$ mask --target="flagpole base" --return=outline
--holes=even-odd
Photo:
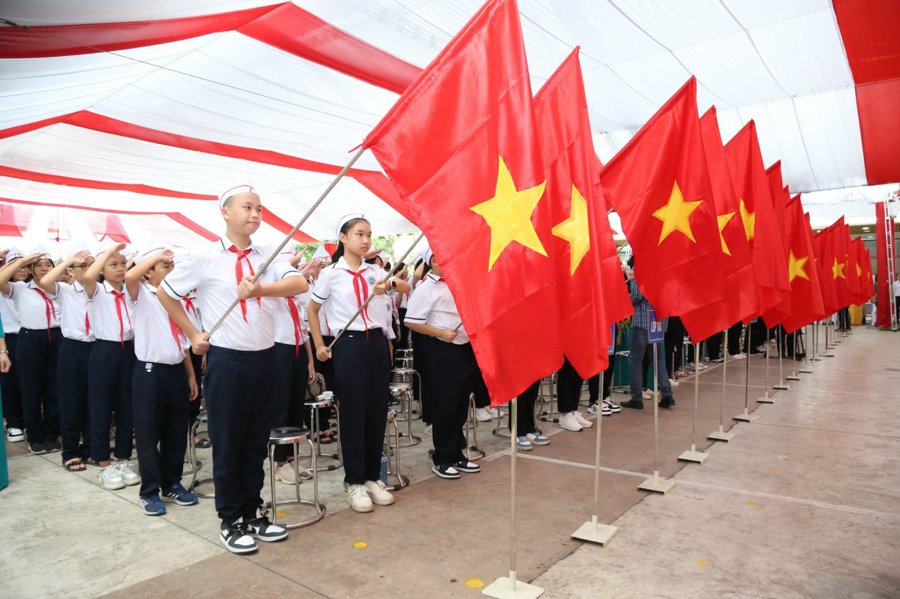
[[[491,597],[498,599],[536,599],[544,593],[544,589],[521,581],[516,580],[514,576],[508,577],[500,577],[482,590],[482,594]]]
[[[811,363],[812,362],[815,362],[822,361],[821,358],[817,357],[813,357],[815,358],[810,358]]]
[[[639,485],[638,489],[658,493],[665,495],[675,487],[676,483],[674,480],[664,478],[654,474]]]
[[[597,521],[596,514],[591,520],[584,523],[570,536],[573,538],[602,545],[603,546],[607,544],[617,532],[618,528],[614,526],[603,524]]]
[[[677,459],[681,461],[691,462],[700,464],[704,463],[709,456],[707,453],[699,451],[693,450],[688,450],[679,455]]]
[[[787,380],[792,381],[799,381],[800,379],[800,377],[798,375],[794,374],[790,375],[788,375],[784,378]]]
[[[786,384],[782,383],[781,384],[773,385],[773,389],[778,390],[783,390],[785,391],[790,390],[790,386]],[[787,377],[785,378],[789,378],[791,377]]]
[[[798,370],[798,373],[803,374],[811,374],[814,372],[810,369],[806,369],[802,368]]]
[[[759,416],[754,414],[750,414],[745,408],[744,412],[733,417],[733,420],[750,423],[755,422],[759,420]]]
[[[765,392],[764,396],[761,397],[757,399],[757,403],[774,404],[776,401],[776,399],[768,394],[768,392]]]
[[[707,436],[707,439],[712,440],[726,442],[730,442],[734,437],[734,433],[724,431],[720,429],[711,433]]]
[[[827,358],[831,358],[835,357],[834,354],[826,353],[824,353],[820,355]]]

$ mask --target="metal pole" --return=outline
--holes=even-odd
[[[749,407],[749,365],[750,361],[749,356],[749,346],[747,355],[745,359],[746,363],[745,378],[745,392],[744,413],[747,414]],[[745,336],[749,341],[749,336],[750,332],[748,323],[745,327]]]
[[[658,425],[659,397],[659,379],[661,375],[658,360],[658,343],[653,343],[654,383],[654,397],[653,401],[654,411],[654,479],[658,479],[659,475],[658,464],[658,453],[659,445],[658,441],[659,435]]]
[[[600,482],[601,435],[602,421],[602,411],[598,415],[596,422],[597,427],[596,434],[595,463],[594,488],[594,513],[592,518],[595,528],[597,527],[600,508],[599,486]],[[599,386],[601,393],[604,386],[605,370],[599,373]]]
[[[699,343],[694,343],[695,353],[695,358],[694,362],[695,368],[694,397],[694,409],[692,425],[691,452],[696,451],[696,430],[698,414],[699,396],[699,368],[700,356]]]
[[[294,227],[287,235],[268,258],[252,279],[252,283],[256,283],[266,270],[287,244],[305,223],[312,214],[321,204],[338,183],[346,174],[366,149],[362,146],[350,160],[335,177],[327,187]],[[206,337],[210,339],[213,334],[223,323],[226,318],[230,313],[241,301],[238,296],[230,305],[215,324],[211,328]]]
[[[515,591],[517,582],[516,563],[516,483],[517,448],[516,446],[517,436],[517,405],[518,397],[509,402],[510,410],[509,420],[510,422],[511,463],[510,476],[510,572],[509,577],[512,590]]]
[[[728,358],[728,329],[725,329],[724,334],[723,357],[723,367],[721,403],[720,422],[720,431],[723,430],[724,424],[724,416],[726,397],[726,378]]]
[[[375,296],[375,294],[371,294],[361,306],[357,310],[345,325],[338,331],[333,340],[326,348],[330,351],[341,336],[345,333],[348,328],[359,316],[366,308]],[[393,266],[385,280],[389,279],[398,271],[400,266],[413,249],[424,237],[424,233],[420,233],[411,245],[402,256]]]

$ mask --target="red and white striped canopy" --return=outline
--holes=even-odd
[[[158,0],[154,2],[5,0],[0,11],[0,175],[0,234],[36,234],[71,221],[69,235],[108,235],[117,228],[189,244],[222,230],[214,197],[240,173],[259,187],[268,212],[260,236],[272,240],[289,231],[419,70],[426,65],[480,6],[478,0],[300,0],[277,3],[249,0]],[[766,164],[781,160],[784,180],[794,192],[900,182],[900,3],[895,0],[579,0],[519,0],[533,87],[537,89],[575,45],[582,45],[582,63],[597,151],[605,162],[691,74],[698,76],[701,112],[716,104],[723,136],[728,139],[750,119],[755,119]],[[377,234],[411,231],[414,227],[391,207],[392,190],[372,157],[365,154],[297,238],[333,239],[336,220],[350,212],[365,212]]]

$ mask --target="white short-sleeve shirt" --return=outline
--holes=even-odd
[[[321,271],[311,298],[326,308],[330,330],[334,334],[347,324],[367,297],[373,294],[373,288],[384,276],[384,272],[378,265],[362,263],[359,271],[352,270],[342,256],[337,262]],[[375,328],[385,328],[384,307],[383,298],[375,297],[365,311],[365,320],[361,314],[349,325],[348,330],[357,331]],[[354,289],[355,272],[361,275],[360,281]]]
[[[17,309],[13,301],[5,296],[0,295],[0,318],[2,318],[2,322],[5,334],[18,334],[20,327],[20,323]]]
[[[299,344],[303,345],[308,338],[308,334],[303,322],[303,312],[298,301],[299,295],[298,296],[281,298],[274,298],[273,306],[274,312],[274,326],[275,342],[290,345],[295,345],[297,341],[296,333],[299,333]],[[293,303],[296,309],[296,314],[298,319],[297,326],[298,332],[295,328],[295,324],[291,312],[289,302]]]
[[[26,283],[21,281],[10,282],[10,289],[6,297],[13,302],[18,312],[20,327],[22,328],[38,330],[59,327],[59,315],[60,311],[58,303],[41,289],[40,289],[33,280]]]
[[[134,349],[136,359],[145,362],[173,365],[182,363],[189,345],[186,338],[170,319],[166,311],[156,296],[156,289],[146,284],[140,284],[136,300],[128,297],[132,312],[135,345]]]
[[[93,335],[97,340],[112,341],[116,342],[132,340],[134,336],[129,302],[126,296],[127,294],[123,284],[121,296],[107,280],[97,285],[93,297],[87,297],[87,310]]]
[[[87,314],[87,298],[82,285],[76,281],[71,284],[65,283],[57,283],[54,296],[60,305],[60,321],[62,335],[68,339],[85,342],[93,342],[95,338]]]
[[[405,323],[418,324],[425,324],[442,329],[456,330],[457,334],[452,343],[462,345],[470,342],[463,326],[453,297],[445,281],[430,272],[425,279],[418,285],[410,298],[405,319]]]
[[[179,301],[195,289],[199,307],[205,326],[212,327],[237,297],[236,254],[227,249],[233,245],[229,240],[219,239],[208,246],[176,262],[174,269],[164,279],[159,289]],[[285,301],[281,298],[255,298],[244,301],[245,315],[240,304],[231,311],[223,323],[210,338],[211,345],[242,351],[259,351],[273,347],[274,341],[273,302]],[[251,272],[258,272],[274,248],[250,244],[247,256],[241,260],[243,276],[252,276]],[[270,284],[288,276],[301,276],[286,260],[276,259],[259,279],[260,284]]]

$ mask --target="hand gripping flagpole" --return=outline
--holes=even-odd
[[[602,412],[596,419],[595,466],[594,479],[594,510],[590,521],[583,523],[571,536],[575,538],[604,545],[610,541],[617,531],[617,527],[599,523],[600,501],[600,496],[599,492],[601,467],[600,459],[601,455]],[[600,371],[599,376],[599,387],[602,391],[604,387],[605,371]]]
[[[767,327],[766,333],[765,354],[766,369],[765,367],[765,391],[763,396],[757,399],[757,403],[775,403],[775,398],[769,394],[769,372],[770,338],[770,331]]]
[[[264,263],[252,279],[255,284],[287,244],[306,222],[312,214],[321,204],[338,183],[361,156],[365,150],[365,147],[361,147],[335,177],[327,187],[294,227],[286,236]],[[207,335],[208,340],[212,335],[223,323],[232,310],[240,303],[241,298],[237,297],[225,311],[216,323],[212,326]]]
[[[724,431],[724,421],[726,389],[726,381],[728,350],[728,328],[724,332],[723,360],[722,365],[722,388],[720,414],[720,421],[718,430],[711,433],[707,436],[708,439],[718,441],[729,442],[734,438],[734,433],[730,431]]]
[[[744,404],[744,409],[742,413],[733,417],[734,420],[746,422],[754,422],[759,419],[758,415],[749,413],[749,354],[745,359],[746,362]],[[745,336],[749,337],[749,323],[745,328]]]
[[[367,307],[375,296],[373,292],[368,297],[356,311],[346,324],[338,331],[333,340],[326,349],[330,351],[341,336],[346,332],[349,327]],[[398,271],[401,265],[414,248],[424,237],[424,233],[420,233],[399,260],[396,261],[388,275],[383,281],[390,279]]]
[[[678,457],[678,460],[703,464],[708,457],[708,453],[696,450],[696,433],[698,413],[699,395],[699,377],[700,371],[699,367],[700,357],[700,344],[695,342],[694,347],[695,351],[694,363],[695,367],[694,388],[693,416],[692,421],[691,449],[684,452]]]

